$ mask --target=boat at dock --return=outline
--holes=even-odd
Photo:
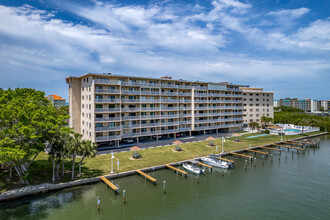
[[[210,157],[202,157],[201,159],[204,163],[209,165],[212,166],[222,168],[228,169],[229,167],[230,169],[229,162],[218,160],[216,158]]]
[[[184,169],[191,173],[199,175],[199,174],[203,174],[205,173],[204,169],[202,169],[194,165],[186,163],[184,163],[183,166]]]
[[[220,155],[210,154],[210,157],[217,160],[217,161],[221,161],[220,157],[221,159],[222,157]],[[231,162],[225,160],[227,159],[222,160],[222,161],[227,163],[229,167],[230,168],[234,168],[234,162],[233,161]]]

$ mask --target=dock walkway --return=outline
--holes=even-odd
[[[217,159],[229,162],[234,163],[235,161],[227,159],[220,157],[214,157]]]
[[[251,156],[246,155],[233,152],[231,152],[231,151],[227,153],[235,155],[242,157],[248,158],[252,160],[253,157]]]
[[[157,182],[157,180],[149,175],[140,170],[136,170],[136,172],[143,176],[147,179],[154,183],[155,185]]]
[[[198,162],[198,164],[209,168],[213,168],[213,166],[207,164],[201,163],[203,162]]]
[[[186,176],[187,172],[184,171],[174,167],[168,164],[165,164],[165,166],[185,176]]]
[[[275,146],[288,148],[300,150],[305,150],[302,148],[289,146],[285,145],[273,144]]]
[[[285,150],[273,148],[269,147],[259,146],[259,148],[262,148],[270,150],[280,151],[284,151]]]
[[[266,152],[258,151],[250,149],[248,149],[248,148],[244,150],[251,152],[258,153],[266,155],[268,155],[268,153]]]
[[[113,190],[116,192],[114,193],[118,193],[119,190],[117,186],[116,186],[110,181],[106,178],[106,177],[102,176],[99,178]]]

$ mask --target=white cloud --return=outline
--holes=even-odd
[[[280,16],[285,18],[283,19],[297,18],[310,12],[310,10],[311,9],[302,7],[303,8],[293,9],[281,9],[283,10],[273,11],[266,14],[270,15],[275,16]]]
[[[1,85],[36,81],[45,84],[51,80],[64,82],[64,77],[73,74],[79,75],[86,72],[107,72],[158,77],[162,75],[171,75],[178,78],[212,81],[226,81],[248,83],[271,82],[285,78],[289,80],[298,78],[313,80],[330,69],[330,64],[323,56],[300,59],[289,59],[285,57],[259,56],[252,51],[238,51],[236,47],[231,51],[232,43],[238,41],[261,50],[277,51],[301,54],[320,53],[328,54],[330,47],[330,23],[329,19],[315,21],[287,34],[280,29],[271,29],[263,30],[256,24],[251,23],[252,16],[247,12],[252,9],[252,5],[232,0],[212,1],[213,7],[209,12],[204,8],[193,5],[183,9],[176,5],[121,6],[102,2],[97,2],[93,7],[77,6],[71,7],[72,12],[86,19],[92,20],[92,25],[77,24],[56,18],[56,14],[37,9],[27,5],[18,8],[12,7],[0,6],[0,65],[6,77]],[[303,14],[304,10],[295,11],[290,14]],[[269,27],[273,24],[266,22]]]

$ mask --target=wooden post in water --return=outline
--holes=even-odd
[[[126,204],[126,200],[125,196],[126,196],[125,193],[126,195],[126,191],[124,189],[123,191],[123,203]]]
[[[245,160],[245,170],[247,170],[247,160]]]
[[[166,181],[163,181],[163,193],[166,193]]]
[[[97,208],[99,212],[100,210],[100,200],[98,195],[97,200]]]

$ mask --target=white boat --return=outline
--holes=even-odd
[[[206,164],[216,167],[228,169],[230,167],[228,163],[228,162],[215,159],[216,158],[206,157],[202,157],[201,160]]]
[[[204,174],[204,170],[196,166],[190,164],[184,163],[183,166],[183,168],[189,172],[193,173],[194,174],[198,174],[196,175],[200,174]]]

